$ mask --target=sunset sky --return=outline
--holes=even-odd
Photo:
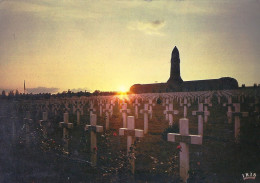
[[[255,82],[260,84],[260,0],[231,0],[227,1],[207,0],[190,1],[186,0],[62,0],[0,0],[0,90],[17,89],[22,92],[24,80],[26,81],[26,86],[30,92],[49,92],[53,93],[60,92],[70,89],[74,91],[86,90],[116,91],[124,87],[128,89],[132,85],[167,81],[170,73],[170,60],[171,52],[175,45],[179,48],[181,61],[180,66],[183,81],[193,80],[212,79],[223,77],[233,77],[237,79],[240,85],[252,86]]]

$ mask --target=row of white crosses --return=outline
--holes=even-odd
[[[240,109],[240,103],[232,103],[232,97],[230,96],[228,96],[228,103],[223,104],[223,106],[227,106],[228,108],[227,116],[228,118],[228,123],[232,123],[232,116],[234,116],[234,136],[237,141],[238,139],[238,138],[240,131],[240,121],[242,117],[247,117],[249,115],[248,112],[241,112]],[[232,107],[236,108],[235,109],[234,113],[233,111],[232,113]]]
[[[100,126],[96,124],[97,122],[97,118],[96,114],[91,114],[90,123],[90,125],[86,125],[85,130],[89,131],[91,135],[91,162],[93,166],[96,166],[97,162],[97,152],[96,154],[97,146],[96,133],[101,132],[103,132],[103,126]],[[134,117],[135,116],[128,116],[127,119],[127,128],[120,128],[119,131],[119,135],[123,135],[127,136],[127,152],[129,156],[130,151],[130,147],[134,144],[134,137],[143,137],[144,133],[143,134],[143,130],[140,130],[134,129],[135,124]],[[132,173],[134,173],[135,165],[134,158],[129,159],[132,168],[131,169]]]
[[[184,180],[188,178],[188,174],[187,173],[189,169],[189,158],[188,154],[189,150],[189,143],[192,144],[202,144],[202,139],[201,135],[203,134],[203,121],[202,117],[207,111],[203,112],[203,114],[201,113],[203,110],[203,105],[201,104],[200,103],[198,112],[194,113],[199,116],[198,118],[199,124],[202,123],[202,125],[199,129],[199,135],[189,135],[189,132],[184,133],[182,129],[184,129],[181,125],[188,126],[188,119],[181,119],[180,121],[180,134],[175,135],[171,136],[169,133],[168,138],[169,141],[177,142],[181,142],[182,151],[180,153],[180,161],[181,165],[180,168],[181,176]],[[129,139],[127,143],[128,145],[127,149],[130,150],[129,145],[133,143],[133,136],[141,137],[143,136],[141,132],[143,130],[139,131],[136,135],[136,129],[134,134],[130,131],[129,133],[127,132],[128,139]],[[96,161],[95,159],[97,158],[92,158],[96,155],[93,152],[93,157],[91,158],[94,166]],[[240,112],[236,106],[235,108],[236,113],[233,114],[235,115],[242,115],[237,112]],[[130,127],[127,122],[127,125],[127,130],[128,132],[128,128],[133,130],[135,128]],[[95,142],[93,142],[94,146],[93,144],[91,148],[94,152],[94,147],[96,147]],[[134,162],[131,162],[132,166],[132,171],[134,171]],[[234,121],[238,121],[239,117],[240,116],[236,116]],[[149,111],[147,106],[144,107],[146,111]],[[173,108],[169,106],[169,112]],[[91,137],[91,139],[95,139],[95,137]],[[131,120],[134,120],[133,116]],[[135,161],[132,158],[131,161]],[[66,121],[65,118],[64,116],[64,121]],[[186,126],[185,129],[188,129]],[[124,132],[126,129],[123,129]],[[121,129],[121,133],[122,135],[122,131]],[[181,122],[184,121],[185,123]],[[95,125],[96,124],[92,125],[95,126]],[[92,126],[91,129],[92,131]]]
[[[127,118],[127,114],[130,113],[130,109],[127,109],[127,103],[122,103],[122,109],[119,111],[122,113],[123,123],[123,128],[120,128],[119,133],[119,135],[127,135],[127,153],[129,153],[131,145],[134,143],[134,136],[139,137],[143,137],[144,131],[144,130],[134,130],[134,116],[128,116]],[[96,120],[97,122],[96,116],[95,114],[91,114],[91,119],[90,117],[91,125],[86,125],[86,130],[90,131],[91,135],[91,161],[93,166],[96,166],[97,158],[96,150],[95,149],[97,148],[96,135],[97,132],[103,132],[103,127],[101,126],[96,125]],[[111,105],[112,107],[114,106],[110,104],[106,104],[106,108],[102,111],[106,113],[106,129],[109,129],[109,116],[112,112]],[[144,111],[145,120],[147,125],[145,125],[145,131],[148,131],[148,118],[147,113],[148,109],[148,105],[147,103]],[[134,158],[130,159],[130,163],[132,167],[132,172],[134,172]],[[133,129],[135,133],[131,132]]]

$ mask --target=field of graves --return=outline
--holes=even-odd
[[[192,92],[158,93],[105,96],[55,98],[39,100],[1,100],[0,107],[0,182],[24,182],[28,183],[55,182],[141,182],[208,182],[212,183],[227,182],[234,182],[259,181],[260,171],[260,121],[259,117],[260,87],[231,90]]]

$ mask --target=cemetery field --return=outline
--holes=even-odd
[[[0,182],[87,182],[206,182],[215,183],[259,181],[260,169],[260,146],[259,94],[259,90],[250,90],[242,91],[186,92],[178,93],[156,94],[143,94],[139,95],[73,98],[9,101],[11,100],[1,100],[0,127],[0,175]],[[175,133],[174,142],[170,141],[169,133]],[[249,180],[244,180],[245,173],[253,173],[248,175]],[[139,130],[130,130],[132,124]],[[183,165],[187,173],[183,177]],[[181,134],[183,130],[189,132],[185,135]],[[199,110],[200,103],[203,109]],[[179,111],[174,114],[173,110]],[[183,159],[179,156],[187,157]]]

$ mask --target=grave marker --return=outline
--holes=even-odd
[[[103,132],[103,126],[101,126],[97,125],[97,118],[96,114],[92,114],[90,117],[90,125],[86,125],[85,128],[85,130],[90,132],[91,138],[90,136],[91,140],[91,160],[92,166],[96,166],[97,162],[97,140],[96,133],[100,133]]]
[[[134,116],[128,116],[127,121],[127,128],[120,128],[119,131],[119,135],[124,136],[122,135],[127,136],[127,152],[128,156],[131,150],[131,147],[134,143],[134,137],[143,137],[144,135],[143,130],[135,129],[135,120]],[[131,165],[131,171],[134,175],[135,169],[135,159],[131,157],[129,161]]]
[[[176,115],[180,112],[177,110],[173,110],[173,105],[171,102],[169,105],[169,111],[168,109],[167,114],[169,115],[168,119],[169,117],[169,126],[172,126],[173,124],[173,115]]]
[[[152,107],[156,105],[154,104],[152,99],[149,99],[148,102],[148,108],[150,111],[150,119],[152,119],[152,115],[153,111]]]
[[[198,134],[203,136],[203,116],[208,116],[210,114],[209,111],[203,111],[203,105],[204,104],[200,103],[198,105],[198,111],[192,111],[192,115],[197,115],[198,117]]]
[[[165,108],[164,112],[166,120],[170,119],[169,118],[169,114],[167,113],[169,109],[169,98],[166,98],[165,101],[165,106],[166,110]]]
[[[106,130],[110,129],[109,128],[109,118],[112,110],[110,108],[110,104],[106,104],[106,108],[102,110],[105,112],[106,123],[105,127],[106,125]]]
[[[46,138],[47,136],[47,130],[48,120],[47,122],[48,118],[48,113],[46,112],[41,113],[43,114],[43,116],[42,114],[43,118],[44,119],[40,120],[39,121],[40,126],[42,126],[43,133],[43,137]]]
[[[148,104],[144,104],[144,109],[140,110],[140,113],[144,114],[144,134],[147,134],[148,132],[148,114],[152,113],[150,112],[152,111],[148,110]]]
[[[136,97],[134,104],[133,102],[133,106],[135,109],[135,116],[137,120],[138,117],[138,106],[140,106],[140,103],[139,103],[137,98]]]
[[[212,105],[213,104],[209,103],[209,99],[207,98],[205,98],[205,100],[203,104],[204,108],[204,112],[205,110],[204,115],[204,122],[207,123],[208,121],[208,117],[210,114],[210,112],[208,110],[208,106],[212,107]]]
[[[104,105],[101,99],[98,104],[100,109],[99,112],[100,112],[100,116],[102,116],[103,109],[102,109]]]
[[[69,151],[68,147],[69,145],[69,129],[72,129],[73,127],[73,123],[69,123],[69,115],[68,113],[64,113],[64,122],[60,122],[59,125],[59,127],[63,128],[63,139],[65,143],[64,147],[65,153],[67,153],[68,155]]]
[[[127,109],[127,103],[123,103],[125,104],[122,104],[122,109],[120,109],[120,111],[122,114],[123,123],[123,127],[124,129],[127,125],[126,126],[127,120],[127,113],[130,113],[130,109]]]
[[[188,174],[189,168],[189,144],[193,144],[202,145],[202,136],[200,135],[190,135],[189,132],[189,121],[187,118],[183,118],[179,120],[179,124],[180,134],[176,133],[168,133],[168,141],[173,142],[179,142],[181,147],[180,156],[180,176],[184,182],[186,182],[189,176]]]
[[[227,116],[228,118],[228,123],[232,123],[232,106],[233,106],[232,102],[232,98],[230,95],[228,98],[228,103],[223,104],[223,106],[227,106],[228,108]]]
[[[187,107],[190,107],[191,105],[191,104],[187,102],[187,98],[184,98],[184,103],[181,103],[180,106],[184,106],[184,113],[183,111],[184,115],[184,118],[188,117],[187,116]]]
[[[239,103],[235,103],[233,104],[235,108],[235,112],[232,113],[235,118],[235,122],[234,126],[235,130],[235,139],[238,139],[238,136],[240,132],[240,120],[242,117],[246,117],[248,116],[248,112],[240,112],[240,105]]]

